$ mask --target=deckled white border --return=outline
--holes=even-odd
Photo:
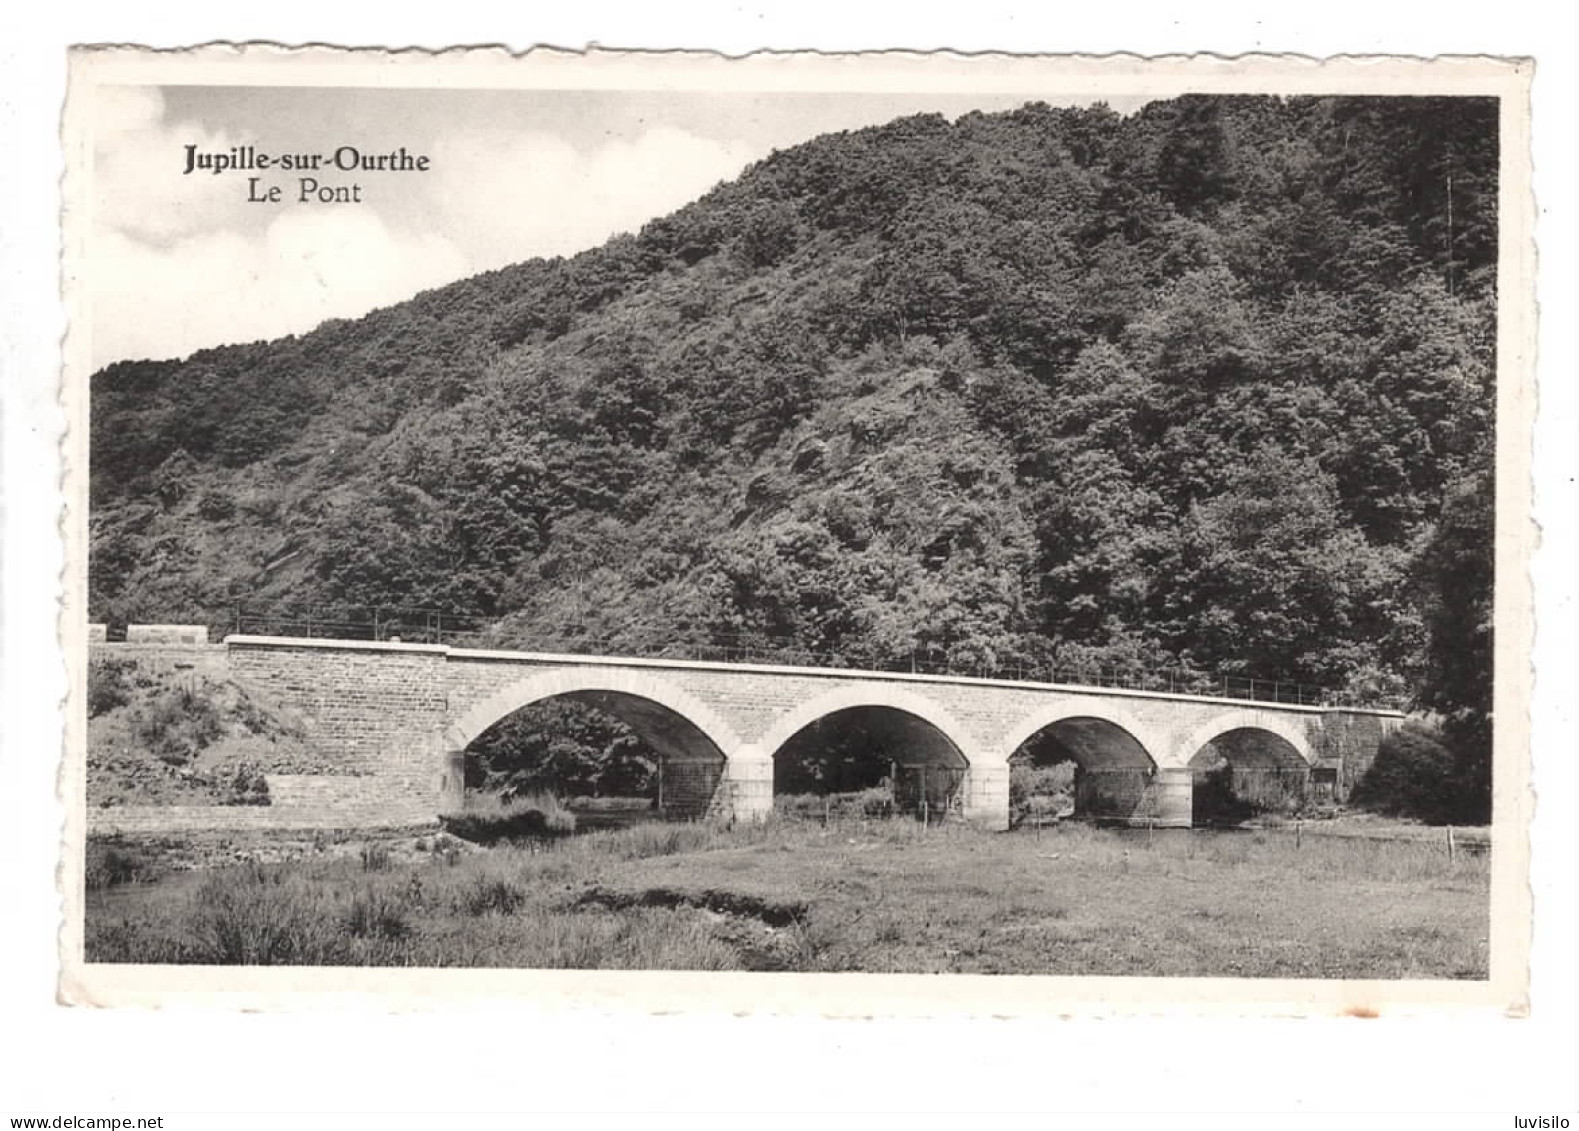
[[[543,1008],[598,1006],[653,1011],[808,1013],[823,1016],[1020,1016],[1070,1013],[1151,1014],[1164,1010],[1311,1015],[1452,1008],[1526,1010],[1529,895],[1527,876],[1528,766],[1525,717],[1530,626],[1526,570],[1534,532],[1528,521],[1533,279],[1527,125],[1528,63],[1494,60],[1347,59],[1324,62],[1271,58],[1154,60],[886,54],[879,56],[759,55],[733,61],[716,55],[535,51],[522,58],[497,49],[395,53],[245,46],[166,54],[127,48],[88,49],[73,55],[64,134],[67,148],[65,250],[68,278],[88,278],[93,90],[111,84],[376,86],[404,88],[502,87],[535,89],[948,90],[1172,94],[1184,90],[1284,93],[1491,94],[1501,96],[1502,166],[1498,408],[1498,725],[1493,832],[1490,978],[1483,982],[1287,980],[647,973],[632,975],[598,971],[270,970],[90,964],[81,961],[80,856],[85,816],[83,712],[68,710],[62,796],[69,810],[63,857],[62,998],[75,1003],[334,1009],[344,988],[380,995],[389,1009],[433,1008],[452,997],[520,996]],[[85,666],[86,400],[91,321],[85,288],[69,286],[64,404],[71,427],[68,446],[67,597],[63,628],[69,671],[79,691]]]
[[[1575,572],[1576,350],[1570,324],[1542,323],[1537,512],[1547,528],[1534,565],[1541,622],[1537,638],[1535,879],[1534,1010],[1526,1021],[1383,1028],[1362,1022],[1080,1023],[843,1024],[739,1019],[626,1018],[614,1028],[598,1013],[565,1020],[545,1039],[516,1008],[454,1028],[380,1013],[377,1004],[349,998],[344,1013],[303,1019],[80,1012],[54,1007],[55,839],[60,809],[48,801],[53,769],[13,755],[21,743],[53,747],[60,723],[50,703],[63,683],[58,664],[47,663],[55,622],[39,601],[58,562],[47,470],[53,459],[57,254],[53,225],[64,46],[75,41],[134,41],[176,45],[230,36],[355,43],[602,42],[655,47],[702,44],[738,53],[764,44],[850,48],[1012,45],[1021,50],[1251,50],[1534,53],[1542,305],[1564,312],[1579,304],[1575,272],[1579,72],[1572,11],[1538,0],[1420,10],[1349,0],[1304,6],[1249,3],[1067,6],[982,3],[887,10],[813,0],[777,6],[702,1],[682,7],[593,0],[532,11],[463,0],[379,12],[293,0],[245,10],[182,2],[156,8],[90,1],[31,9],[0,42],[0,123],[17,176],[0,169],[1,229],[0,372],[5,372],[6,547],[30,546],[25,561],[6,551],[5,742],[0,751],[0,891],[10,916],[0,938],[0,1008],[22,1040],[7,1059],[9,1101],[93,1109],[235,1110],[240,1108],[503,1110],[739,1110],[893,1111],[917,1106],[897,1083],[947,1056],[948,1089],[925,1096],[936,1110],[1375,1111],[1557,1109],[1571,1102],[1576,1042],[1575,817]],[[757,1069],[799,1064],[815,1089],[762,1088]],[[533,1079],[557,1082],[549,1092],[521,1086],[521,1055],[530,1053]],[[289,1079],[273,1073],[261,1097],[256,1066],[290,1060]],[[605,1062],[622,1064],[621,1087],[599,1087]],[[180,1048],[178,1099],[172,1100],[171,1048]],[[360,1072],[379,1083],[376,1095],[348,1083]],[[1238,1070],[1231,1090],[1221,1086],[1227,1060]],[[17,483],[44,485],[20,503]]]

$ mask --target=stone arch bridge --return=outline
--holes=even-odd
[[[826,724],[855,716],[915,755],[907,761],[922,770],[923,792],[946,782],[948,796],[932,798],[983,829],[1009,827],[1009,760],[1027,741],[1052,742],[1097,784],[1078,803],[1093,816],[1187,827],[1203,750],[1239,769],[1257,769],[1330,783],[1340,798],[1369,763],[1380,740],[1403,717],[1395,712],[1287,705],[1177,694],[947,676],[638,658],[600,657],[479,650],[436,645],[236,635],[224,642],[230,675],[301,714],[322,761],[321,773],[270,779],[276,817],[287,818],[292,806],[332,810],[345,826],[431,819],[463,801],[466,749],[486,729],[529,704],[562,697],[594,705],[627,723],[663,756],[670,808],[751,820],[771,810],[774,756]]]

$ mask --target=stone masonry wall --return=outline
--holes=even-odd
[[[186,625],[164,624],[151,625],[133,624],[126,627],[126,639],[128,643],[153,643],[199,645],[206,645],[208,641],[208,629],[206,625]]]
[[[313,643],[233,638],[228,647],[234,677],[268,692],[306,716],[314,745],[331,752],[341,774],[375,777],[368,785],[385,806],[437,812],[445,757],[459,720],[474,728],[491,724],[525,700],[517,688],[553,689],[563,674],[569,687],[610,682],[611,690],[668,703],[716,736],[726,758],[761,762],[803,725],[845,706],[882,705],[919,714],[946,730],[976,771],[1003,768],[1014,746],[1034,728],[1070,712],[1110,719],[1133,734],[1160,767],[1182,766],[1216,726],[1266,726],[1292,737],[1319,758],[1341,759],[1350,781],[1360,773],[1390,720],[1362,712],[1335,712],[1092,689],[1065,689],[911,677],[903,678],[611,660],[566,661],[558,657],[476,653],[424,645]],[[763,773],[771,791],[770,762],[748,771],[745,764],[692,774],[676,759],[666,780],[666,802],[697,810],[720,807],[720,792],[756,788]],[[971,805],[985,824],[999,820],[986,809],[1006,809],[1006,785],[981,772],[981,787],[970,787]],[[1140,814],[1156,807],[1149,788],[1106,805]],[[303,809],[319,809],[305,784],[286,790]],[[336,805],[361,809],[361,802],[342,798]]]
[[[372,648],[258,645],[233,639],[229,644],[233,677],[298,710],[308,728],[307,738],[333,769],[329,776],[368,777],[366,796],[373,799],[363,817],[391,813],[420,812],[430,816],[438,812],[442,765],[439,743],[448,708],[443,650],[422,645],[385,645]],[[350,803],[343,797],[329,807],[340,812]]]
[[[375,649],[262,646],[233,642],[229,645],[233,676],[239,681],[266,691],[299,712],[309,728],[310,742],[336,754],[342,772],[431,777],[437,773],[435,742],[448,711],[443,651],[422,645],[388,645]]]
[[[929,707],[953,726],[952,736],[972,763],[1004,761],[1026,728],[1040,719],[1076,707],[1129,728],[1158,765],[1186,765],[1198,749],[1182,750],[1194,734],[1232,716],[1242,725],[1279,726],[1305,736],[1314,753],[1320,733],[1336,719],[1351,737],[1338,743],[1351,759],[1366,742],[1374,743],[1376,716],[1265,704],[1207,700],[1098,689],[1067,690],[921,678],[852,677],[835,674],[605,662],[605,666],[656,680],[707,707],[731,727],[741,743],[763,745],[789,738],[784,727],[809,705],[832,700],[834,710],[843,702]],[[571,666],[536,659],[480,658],[460,652],[449,659],[452,716],[537,673]]]
[[[1393,716],[1333,710],[1323,713],[1320,726],[1315,731],[1312,745],[1319,761],[1337,768],[1337,800],[1346,800],[1372,763],[1382,738],[1400,725],[1403,719]]]
[[[667,817],[682,819],[699,818],[707,814],[722,776],[724,762],[669,760],[664,763],[662,786],[662,808]]]
[[[310,806],[287,809],[276,806],[130,806],[88,810],[86,823],[88,835],[175,833],[232,830],[295,831],[370,828],[422,828],[437,825],[437,817],[429,810],[414,806],[349,809],[338,806]]]
[[[179,677],[186,676],[221,681],[229,677],[230,672],[228,651],[223,645],[186,645],[153,642],[149,643],[90,643],[88,653],[90,662],[106,659],[134,660],[146,672]]]

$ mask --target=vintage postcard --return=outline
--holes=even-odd
[[[61,995],[71,1003],[286,1008],[372,994],[393,1009],[519,996],[539,1005],[857,1016],[1193,1012],[1392,1015],[1450,1007],[1519,1014],[1528,1007],[1529,591],[1533,298],[1526,61],[1115,58],[304,51],[258,47],[74,52],[65,125],[70,666]]]

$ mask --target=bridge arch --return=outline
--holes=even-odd
[[[488,729],[514,712],[535,703],[557,697],[578,697],[621,716],[620,707],[649,702],[688,724],[726,759],[741,745],[738,735],[714,710],[669,681],[649,673],[613,667],[557,668],[531,675],[506,686],[467,709],[446,729],[444,743],[448,750],[462,750]]]
[[[1317,761],[1304,730],[1267,712],[1241,708],[1214,715],[1185,736],[1173,752],[1173,765],[1187,768],[1207,745],[1229,738],[1239,738],[1237,745],[1242,752],[1253,751],[1271,761],[1294,768],[1308,768]]]
[[[760,749],[771,758],[773,794],[787,796],[859,794],[886,782],[889,799],[903,812],[925,815],[947,813],[974,814],[971,777],[990,777],[990,772],[971,766],[976,751],[963,725],[945,708],[915,691],[876,681],[842,686],[814,697],[782,716],[764,737]]]
[[[839,687],[790,709],[772,724],[759,743],[760,749],[769,757],[775,756],[796,735],[821,719],[846,711],[868,708],[886,709],[914,717],[929,725],[949,742],[967,764],[974,762],[974,745],[965,727],[946,709],[924,696],[897,686],[874,682]]]
[[[1237,823],[1263,812],[1294,812],[1308,801],[1314,758],[1306,733],[1296,723],[1255,710],[1241,709],[1214,715],[1187,735],[1175,753],[1192,777],[1192,822],[1198,824]]]
[[[1038,823],[1051,814],[1131,822],[1152,816],[1155,804],[1154,787],[1163,746],[1154,731],[1124,707],[1110,699],[1090,696],[1060,697],[1044,703],[1019,720],[1004,738],[1002,748],[1010,766],[1010,822],[1034,818]]]
[[[1092,743],[1102,743],[1104,739],[1127,742],[1128,748],[1123,751],[1125,761],[1139,761],[1132,755],[1139,753],[1153,767],[1161,765],[1166,757],[1166,746],[1152,729],[1117,702],[1089,696],[1062,699],[1042,705],[1021,720],[1007,735],[1000,747],[1004,760],[1009,758],[1029,741],[1051,728],[1087,720],[1100,724],[1099,732],[1085,736]],[[1078,756],[1084,751],[1074,750]]]

